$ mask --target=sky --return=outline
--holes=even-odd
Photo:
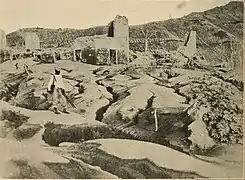
[[[198,12],[213,8],[214,7],[227,4],[230,0],[0,0],[0,29],[3,29],[7,34],[21,28],[33,27],[52,28],[70,28],[83,29],[99,25],[107,25],[110,21],[114,19],[117,14],[126,16],[129,20],[129,25],[141,24],[152,21],[166,20],[170,17],[175,18],[181,17],[192,12]]]

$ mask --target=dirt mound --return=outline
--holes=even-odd
[[[217,177],[238,177],[242,174],[238,175],[236,171],[227,169],[223,167],[207,163],[166,147],[155,144],[131,140],[115,139],[100,139],[86,142],[72,146],[59,148],[52,148],[52,151],[68,157],[72,156],[94,166],[98,166],[102,169],[116,175],[120,178],[172,178]],[[187,163],[178,163],[181,161]],[[125,147],[131,147],[126,149]]]
[[[123,158],[119,156],[112,154],[108,153],[107,150],[102,150],[100,146],[100,140],[98,144],[95,140],[95,142],[86,142],[78,145],[62,148],[62,150],[58,149],[54,149],[51,151],[59,153],[62,155],[69,157],[74,153],[74,158],[81,160],[85,162],[94,166],[98,166],[105,171],[109,172],[123,179],[128,178],[130,179],[135,178],[172,178],[191,177],[189,178],[196,177],[202,177],[196,173],[190,172],[184,172],[160,166],[153,162],[147,158],[135,158],[132,156],[127,158]],[[124,140],[117,139],[118,142],[124,142]],[[110,139],[107,140],[110,141]]]
[[[0,178],[29,179],[36,179],[34,178],[43,179],[61,179],[65,178],[84,179],[104,178],[113,179],[117,177],[98,168],[94,167],[87,164],[78,160],[75,160],[64,158],[56,154],[46,150],[36,144],[20,142],[14,140],[10,141],[7,139],[0,139],[1,149],[2,157],[1,155],[0,170]]]

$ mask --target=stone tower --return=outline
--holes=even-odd
[[[187,41],[186,41],[184,46],[186,47],[185,51],[185,55],[188,57],[193,57],[195,53],[196,54],[197,53],[196,44],[196,31],[191,31],[188,36]]]
[[[4,49],[6,46],[6,36],[5,32],[1,29],[0,30],[0,49]]]
[[[122,48],[124,52],[121,53],[124,54],[126,57],[128,63],[129,61],[129,28],[128,19],[124,16],[117,15],[114,20],[113,23],[113,36],[116,38],[121,39],[122,43]]]
[[[26,33],[25,36],[25,50],[31,50],[40,49],[40,41],[38,36],[34,33]]]
[[[121,16],[117,15],[114,20],[114,25],[113,23],[114,27],[114,37],[128,37],[129,35],[129,29],[128,20],[125,16]]]

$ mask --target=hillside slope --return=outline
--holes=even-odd
[[[231,50],[229,42],[232,40],[237,42],[241,42],[243,38],[243,2],[234,1],[227,4],[227,5],[218,7],[205,11],[206,12],[192,13],[181,18],[174,19],[170,19],[165,21],[153,22],[147,24],[135,26],[131,27],[130,32],[131,38],[144,38],[142,33],[140,31],[141,28],[145,29],[147,28],[156,30],[156,36],[152,36],[152,38],[162,39],[166,39],[165,41],[161,40],[162,42],[150,41],[149,45],[150,49],[162,49],[162,47],[168,50],[176,50],[179,45],[183,43],[188,33],[191,29],[197,31],[197,45],[199,52],[203,55],[212,63],[216,63],[222,61],[226,61],[230,58],[231,54]],[[143,50],[144,44],[144,40],[141,44],[131,41],[131,49],[138,50]],[[238,65],[239,64],[239,60],[235,60],[235,64]],[[241,48],[241,44],[238,49]]]
[[[39,37],[42,44],[41,46],[44,48],[50,48],[55,47],[58,45],[64,47],[69,47],[73,41],[75,39],[82,36],[88,36],[99,35],[107,33],[107,30],[105,26],[97,26],[99,27],[94,27],[82,30],[66,28],[64,29],[56,29],[38,28],[40,27],[34,28],[27,28],[18,30],[7,35],[7,42],[10,47],[19,48],[23,47],[24,39],[23,37],[26,32],[35,32]]]
[[[156,31],[156,35],[151,37],[158,40],[149,42],[149,49],[159,49],[176,50],[179,45],[182,44],[187,35],[188,32],[192,29],[197,31],[197,43],[200,53],[206,57],[211,63],[215,63],[229,59],[231,54],[230,47],[230,43],[223,43],[231,40],[242,41],[243,35],[243,1],[232,1],[225,5],[208,10],[203,12],[193,13],[190,14],[181,18],[171,19],[164,21],[153,22],[141,25],[130,26],[130,46],[131,50],[144,51],[144,36],[140,28],[154,29]],[[60,46],[69,47],[76,38],[82,36],[88,36],[106,34],[107,32],[107,26],[100,26],[82,30],[72,29],[56,29],[34,28],[29,28],[18,30],[7,35],[7,42],[10,47],[18,48],[23,47],[24,40],[21,35],[25,32],[36,32],[42,42],[42,47],[47,48]],[[141,42],[135,41],[135,39],[143,40]],[[239,65],[239,62],[235,62],[236,65]]]

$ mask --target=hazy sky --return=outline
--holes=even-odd
[[[130,25],[136,24],[140,24],[151,21],[158,20],[165,20],[169,18],[169,13],[174,18],[183,16],[192,12],[203,11],[221,5],[227,4],[230,0],[0,0],[0,28],[4,30],[7,33],[17,30],[20,28],[33,27],[60,28],[76,28],[80,29],[98,25],[106,25],[118,14],[127,16]]]

